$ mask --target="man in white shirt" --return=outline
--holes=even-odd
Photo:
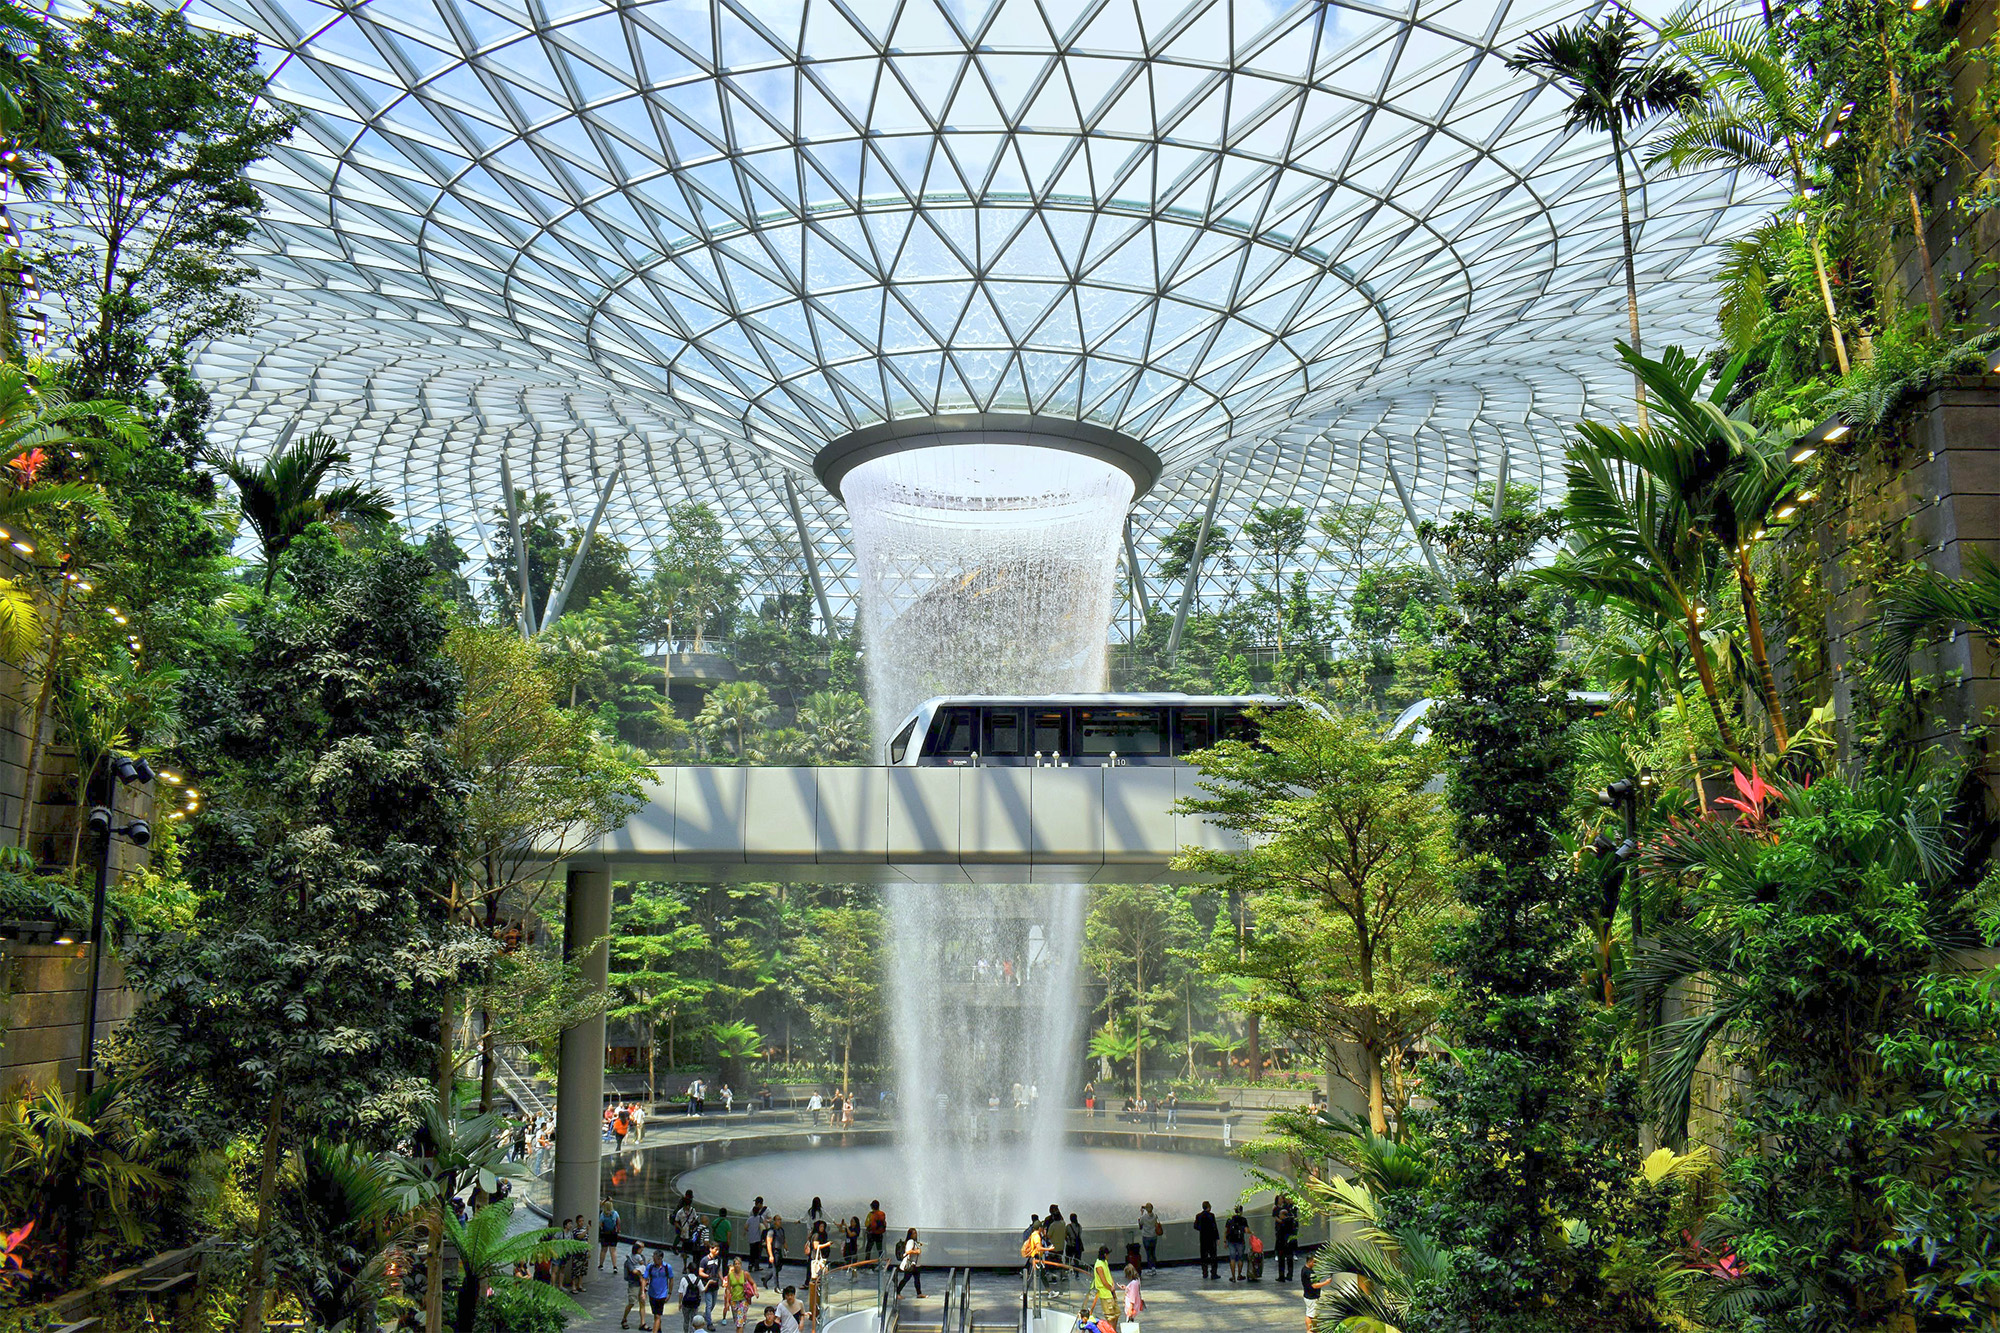
[[[823,1101],[821,1095],[818,1091],[814,1091],[810,1096],[807,1107],[814,1125],[819,1126],[822,1122]],[[782,1322],[784,1317],[782,1310],[780,1317]]]
[[[643,1136],[646,1113],[643,1106],[635,1104],[628,1116],[635,1145],[643,1141]]]

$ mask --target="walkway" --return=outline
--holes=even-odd
[[[1141,1322],[1142,1333],[1230,1333],[1303,1328],[1303,1306],[1295,1283],[1276,1283],[1273,1268],[1260,1283],[1201,1280],[1197,1267],[1160,1268],[1143,1283],[1147,1312]],[[999,1325],[1011,1330],[1018,1320],[1021,1285],[1018,1276],[983,1272],[975,1277],[973,1291],[975,1323],[983,1333]],[[626,1298],[623,1281],[608,1265],[602,1273],[592,1271],[582,1301],[590,1316],[571,1325],[575,1333],[602,1333],[617,1329]],[[943,1274],[939,1272],[924,1300],[905,1292],[904,1333],[923,1333],[927,1325],[935,1333]],[[670,1307],[665,1333],[681,1333],[677,1310]]]

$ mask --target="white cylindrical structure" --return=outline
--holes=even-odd
[[[1018,443],[953,443],[886,454],[858,463],[842,478],[861,588],[861,625],[873,713],[880,738],[925,697],[958,693],[1062,693],[1105,689],[1107,648],[1122,524],[1135,492],[1134,479],[1120,467],[1092,454]]]

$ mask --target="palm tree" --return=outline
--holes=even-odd
[[[1954,579],[1929,569],[1917,569],[1893,583],[1883,592],[1878,628],[1877,664],[1894,679],[1906,685],[1910,678],[1910,659],[1918,642],[1961,623],[1988,641],[2000,641],[2000,565],[1983,551],[1971,550],[1966,558],[1971,571],[1964,579]]]
[[[372,1313],[386,1289],[388,1261],[396,1246],[410,1234],[415,1216],[397,1202],[389,1170],[382,1161],[345,1144],[318,1138],[308,1141],[287,1165],[275,1206],[276,1222],[284,1237],[273,1263],[274,1276],[311,1315],[313,1326],[326,1331],[373,1329]]]
[[[1810,251],[1840,374],[1848,374],[1849,363],[1819,235],[1808,228],[1804,212],[1808,189],[1805,146],[1825,133],[1832,118],[1823,107],[1824,97],[1808,76],[1788,62],[1777,31],[1756,19],[1747,18],[1687,32],[1685,21],[1669,24],[1678,44],[1711,96],[1684,102],[1674,125],[1647,165],[1665,164],[1674,171],[1723,166],[1754,171],[1792,187],[1797,226]]]
[[[1615,602],[1641,620],[1673,625],[1683,637],[1724,748],[1734,754],[1738,747],[1722,702],[1707,639],[1707,622],[1718,570],[1698,517],[1685,496],[1658,479],[1680,473],[1684,466],[1674,443],[1660,432],[1583,421],[1577,428],[1580,439],[1568,449],[1566,514],[1572,535],[1563,559],[1537,576],[1595,603]]]
[[[1802,473],[1787,459],[1783,439],[1759,433],[1742,411],[1732,413],[1726,405],[1746,358],[1734,358],[1709,385],[1704,364],[1673,347],[1655,361],[1621,345],[1620,354],[1651,389],[1663,412],[1659,432],[1672,447],[1652,455],[1667,467],[1654,478],[1673,491],[1703,533],[1720,548],[1735,573],[1752,661],[1779,752],[1789,747],[1789,735],[1765,640],[1752,554],[1774,512],[1798,489]]]
[[[1572,99],[1567,122],[1570,127],[1586,127],[1610,135],[1618,181],[1630,345],[1641,347],[1635,251],[1625,160],[1625,129],[1701,96],[1701,84],[1685,66],[1649,50],[1647,37],[1630,18],[1621,12],[1608,19],[1593,18],[1534,34],[1507,62],[1508,68],[1530,72],[1562,86]],[[1634,377],[1640,429],[1647,425],[1645,385]]]
[[[735,757],[738,762],[748,762],[752,756],[748,744],[748,736],[767,721],[775,710],[765,686],[752,680],[721,683],[713,689],[696,719],[696,727],[716,739],[733,734],[735,741]]]
[[[854,691],[814,691],[798,709],[798,724],[805,735],[804,756],[813,764],[838,764],[858,762],[865,756],[869,742],[870,720],[865,698]]]
[[[153,1163],[159,1157],[154,1137],[128,1114],[121,1083],[108,1082],[79,1097],[51,1084],[0,1099],[0,1217],[33,1223],[32,1250],[54,1252],[54,1264],[36,1264],[59,1284],[66,1280],[92,1228],[108,1222],[126,1247],[139,1243],[167,1182]]]
[[[329,477],[347,477],[352,459],[333,436],[317,431],[304,440],[282,446],[254,467],[237,458],[212,454],[209,461],[236,485],[243,513],[257,535],[265,559],[264,593],[270,595],[281,556],[311,524],[341,522],[382,523],[392,518],[387,492],[349,482],[321,491]]]
[[[433,1100],[423,1104],[419,1117],[420,1138],[429,1154],[394,1154],[383,1159],[396,1203],[400,1208],[423,1213],[431,1253],[440,1255],[452,1218],[448,1203],[455,1189],[468,1184],[487,1195],[495,1192],[500,1178],[524,1179],[528,1173],[525,1163],[505,1161],[506,1148],[499,1137],[506,1120],[493,1112],[466,1119],[453,1119]],[[428,1265],[425,1298],[425,1325],[427,1333],[442,1333],[442,1264]]]
[[[545,1227],[518,1232],[509,1232],[514,1206],[510,1198],[483,1204],[462,1224],[449,1212],[444,1218],[447,1235],[461,1262],[462,1276],[454,1322],[455,1333],[472,1333],[480,1295],[489,1286],[532,1308],[575,1318],[588,1313],[580,1304],[551,1285],[513,1277],[516,1263],[532,1264],[542,1258],[559,1259],[589,1252],[589,1242],[564,1238],[560,1228]]]

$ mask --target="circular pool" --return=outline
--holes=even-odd
[[[726,1207],[733,1218],[744,1217],[758,1197],[786,1221],[789,1249],[796,1258],[805,1252],[805,1209],[818,1197],[831,1227],[851,1216],[866,1216],[871,1201],[880,1199],[894,1237],[914,1224],[925,1238],[927,1266],[1016,1264],[1027,1217],[1000,1216],[989,1162],[971,1156],[953,1173],[967,1183],[950,1198],[922,1200],[909,1196],[906,1168],[890,1133],[849,1131],[774,1135],[650,1149],[606,1161],[605,1187],[625,1217],[625,1232],[654,1240],[673,1234],[669,1217],[682,1192],[691,1189],[704,1215]],[[1162,1260],[1193,1258],[1199,1252],[1191,1221],[1206,1200],[1221,1219],[1240,1202],[1269,1245],[1269,1193],[1244,1194],[1256,1183],[1243,1164],[1210,1139],[1099,1131],[1070,1134],[1058,1165],[1058,1195],[1041,1203],[1078,1215],[1089,1251],[1108,1243],[1118,1255],[1138,1236],[1138,1210],[1150,1201],[1164,1226],[1158,1253]]]

